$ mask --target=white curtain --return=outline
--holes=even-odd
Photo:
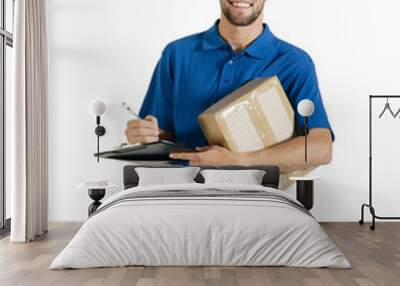
[[[46,0],[15,0],[14,49],[13,91],[11,96],[10,124],[10,160],[8,165],[10,169],[11,207],[11,233],[10,242],[26,242],[30,241],[46,232],[48,228],[48,115],[47,108],[48,86],[48,61]]]

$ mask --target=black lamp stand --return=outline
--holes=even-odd
[[[313,208],[314,202],[314,180],[308,180],[304,179],[306,180],[296,180],[296,196],[297,200],[301,202],[307,210],[311,210]],[[308,144],[307,137],[309,132],[308,127],[308,116],[304,116],[304,125],[302,130],[300,131],[301,135],[305,137],[305,162],[307,162],[308,158]]]
[[[308,143],[307,139],[308,133],[309,132],[308,129],[308,116],[305,116],[304,119],[304,126],[305,130],[304,128],[305,144],[305,161],[307,164],[308,152]]]
[[[100,124],[100,116],[96,116],[96,121],[97,127],[95,129],[95,133],[97,136],[97,160],[99,163],[99,138],[100,136],[104,136],[106,132],[106,129],[102,126]]]
[[[100,200],[105,196],[106,189],[88,189],[88,193],[90,198],[94,201],[88,208],[88,215],[90,216],[91,214],[97,210],[97,209],[101,204]]]
[[[296,183],[296,197],[298,201],[300,201],[307,210],[311,210],[313,208],[314,202],[314,180],[297,180]]]

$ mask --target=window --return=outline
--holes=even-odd
[[[9,194],[6,193],[5,182],[5,137],[5,101],[7,96],[11,91],[11,76],[12,58],[13,36],[14,8],[14,0],[0,0],[0,236],[9,230],[10,215],[9,204]]]

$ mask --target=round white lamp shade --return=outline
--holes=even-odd
[[[97,99],[92,100],[89,105],[89,111],[95,116],[101,116],[105,113],[107,109],[107,105],[102,100],[97,98]]]
[[[314,105],[312,101],[307,99],[305,99],[300,101],[297,107],[297,109],[300,115],[304,117],[308,117],[312,115],[314,112]]]

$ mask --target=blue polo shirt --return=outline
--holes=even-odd
[[[167,45],[155,69],[151,82],[140,111],[140,116],[152,115],[158,118],[160,128],[173,132],[176,142],[180,142],[189,147],[204,146],[207,142],[198,123],[198,116],[206,109],[246,83],[256,78],[278,76],[294,110],[302,99],[311,99],[315,105],[315,112],[309,119],[309,128],[331,128],[322,101],[314,65],[310,57],[302,50],[275,37],[266,24],[261,35],[244,50],[238,53],[234,52],[229,45],[219,34],[218,21],[209,30],[177,40]],[[295,122],[298,129],[303,123],[303,118],[296,112]]]

